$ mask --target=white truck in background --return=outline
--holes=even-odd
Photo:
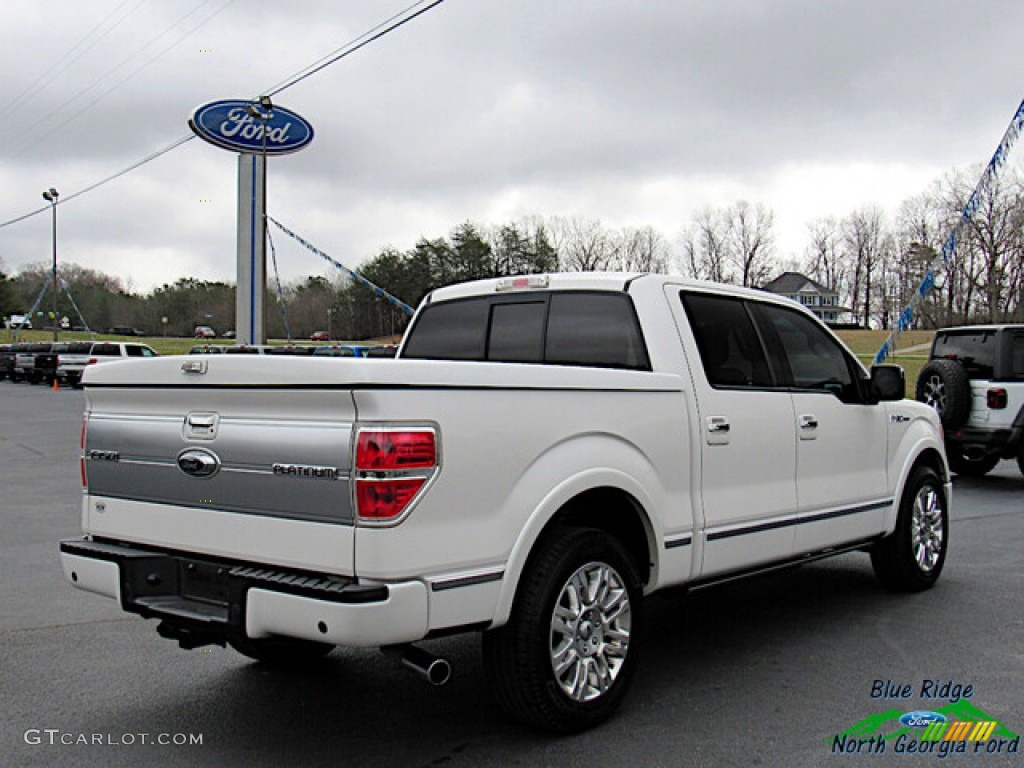
[[[86,369],[82,456],[84,537],[60,543],[64,574],[77,587],[118,599],[125,610],[159,620],[158,632],[188,648],[216,642],[268,662],[320,657],[336,646],[378,646],[395,651],[438,683],[447,676],[447,664],[415,643],[456,632],[482,633],[485,665],[499,705],[521,721],[557,732],[579,731],[605,720],[624,698],[639,660],[644,598],[667,587],[693,588],[836,554],[863,549],[883,583],[902,592],[926,589],[938,579],[948,549],[950,484],[938,418],[932,408],[905,399],[902,369],[885,365],[868,372],[832,333],[796,303],[766,293],[655,275],[565,274],[491,280],[437,289],[422,302],[395,360],[209,356],[165,357]]]

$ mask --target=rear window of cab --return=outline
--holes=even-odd
[[[484,296],[432,304],[424,307],[410,331],[402,354],[402,358],[423,359],[532,363],[643,370],[651,370],[650,363],[632,301],[629,296],[621,292],[577,291],[526,292],[513,296]]]

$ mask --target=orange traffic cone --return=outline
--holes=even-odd
[[[59,383],[58,379],[54,376],[52,387],[53,391],[59,391]]]

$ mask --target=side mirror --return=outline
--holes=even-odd
[[[901,366],[893,365],[879,365],[871,367],[871,376],[870,380],[872,393],[879,401],[894,401],[903,399],[905,395],[905,372]]]

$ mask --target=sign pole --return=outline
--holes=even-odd
[[[264,289],[266,278],[266,256],[264,231],[266,206],[266,157],[262,155],[241,153],[238,158],[237,264],[236,325],[237,342],[241,344],[266,344],[264,306]]]

